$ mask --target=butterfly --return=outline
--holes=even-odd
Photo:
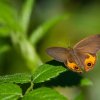
[[[97,52],[100,50],[100,34],[96,34],[98,35],[93,35],[85,38],[78,42],[78,44],[77,42],[73,48],[67,47],[69,48],[57,47],[53,47],[47,48],[47,54],[54,58],[56,61],[63,62],[67,68],[68,67],[71,70],[75,72],[82,73],[84,71],[88,72],[89,71],[93,69],[96,62],[97,55],[96,57]]]

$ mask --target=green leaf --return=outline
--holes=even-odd
[[[0,37],[6,37],[10,35],[11,29],[10,31],[9,27],[0,27]]]
[[[17,100],[18,98],[22,96],[22,91],[18,85],[13,84],[9,83],[11,84],[7,83],[2,83],[4,84],[0,84],[0,100]]]
[[[24,96],[23,99],[24,100],[69,100],[63,96],[56,91],[52,89],[43,87],[44,88],[35,89],[37,90],[32,91]]]
[[[68,16],[64,15],[60,16],[58,16],[49,20],[50,21],[47,21],[41,25],[34,31],[32,33],[30,37],[30,41],[32,44],[36,44],[47,32],[49,30],[54,26],[56,25],[54,24],[56,24],[60,21],[66,18],[68,18]]]
[[[22,83],[20,84],[31,82],[31,75],[27,73],[18,73],[16,74],[3,76],[0,76],[0,83],[8,82],[9,83]]]
[[[35,3],[35,0],[26,0],[22,8],[21,15],[21,20],[20,18],[21,25],[23,28],[24,32],[26,32],[28,28],[31,15],[32,10]]]
[[[80,85],[83,86],[88,86],[93,85],[92,81],[86,78],[82,78],[84,79],[81,79]]]
[[[55,66],[47,64],[43,64],[45,65],[42,65],[37,69],[33,75],[33,79],[32,77],[33,81],[33,83],[37,83],[42,82],[49,80],[51,79],[49,78],[53,78],[57,76],[62,72],[67,71],[65,70],[67,69],[62,66]]]
[[[0,45],[0,54],[4,53],[9,50],[10,50],[10,46],[6,44],[2,44],[4,45]]]
[[[83,93],[82,92],[76,96],[74,100],[85,100]]]
[[[11,32],[14,31],[14,32],[19,31],[17,32],[22,32],[22,29],[16,16],[17,16],[17,13],[15,9],[14,11],[14,8],[9,5],[5,3],[0,2],[0,23],[2,26],[2,24],[7,26],[5,27],[8,27]]]

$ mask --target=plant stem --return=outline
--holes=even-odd
[[[33,8],[35,5],[35,0],[26,0],[22,7],[21,13],[21,17],[20,22],[22,27],[24,31],[24,33],[26,33],[28,29],[30,19]]]
[[[16,47],[16,49],[20,51],[22,56],[24,59],[27,66],[31,73],[33,73],[37,68],[39,66],[43,63],[42,62],[36,51],[34,46],[23,36],[22,36],[18,33],[14,34],[16,33],[12,33],[11,36],[11,37],[14,47]]]
[[[29,93],[32,89],[33,91],[33,87],[34,85],[32,81],[30,87],[26,90],[25,94]]]

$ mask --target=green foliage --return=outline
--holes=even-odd
[[[80,83],[81,86],[88,86],[93,85],[92,81],[91,80],[87,78],[83,78]]]
[[[0,32],[0,36],[3,37],[10,37],[11,39],[12,45],[13,43],[14,48],[16,48],[17,52],[20,52],[22,56],[25,61],[25,65],[26,64],[28,69],[32,72],[34,72],[36,70],[37,66],[41,65],[42,63],[42,62],[35,49],[35,45],[32,41],[35,41],[35,43],[41,39],[44,35],[45,34],[46,34],[49,29],[57,23],[65,18],[67,16],[59,16],[49,21],[44,23],[45,24],[39,25],[42,26],[38,28],[34,31],[33,29],[30,37],[29,40],[27,36],[27,31],[29,27],[29,24],[31,16],[32,9],[34,5],[35,1],[36,0],[26,0],[22,7],[20,14],[19,16],[17,12],[12,6],[10,6],[6,3],[2,1],[1,3],[0,1],[0,8],[1,6],[0,13],[0,25],[1,23]],[[41,30],[43,31],[40,31]],[[31,40],[30,39],[31,37]]]
[[[20,15],[20,17],[18,17],[17,11],[10,6],[6,3],[2,1],[1,3],[0,1],[0,25],[1,23],[0,30],[0,37],[10,37],[13,45],[16,50],[21,53],[22,56],[25,61],[27,66],[30,71],[30,74],[26,73],[19,73],[10,75],[0,76],[0,95],[0,99],[15,100],[16,100],[20,97],[22,97],[22,93],[20,88],[16,85],[11,83],[21,83],[19,84],[30,83],[32,84],[37,83],[44,82],[59,75],[60,73],[65,71],[66,69],[61,66],[58,66],[56,67],[52,65],[45,64],[41,66],[38,68],[39,65],[43,63],[42,62],[36,52],[35,48],[35,44],[46,34],[48,30],[61,20],[64,19],[64,16],[59,16],[41,25],[39,25],[41,26],[34,31],[35,30],[33,30],[29,40],[28,39],[26,36],[29,25],[32,10],[35,0],[26,0],[22,7]],[[51,89],[44,89],[40,88],[42,94],[42,90],[45,94],[47,91],[47,90],[53,92],[48,98],[50,98],[54,95],[54,98],[58,97],[59,98],[65,98]],[[13,48],[8,45],[2,45],[0,51],[0,53],[2,53],[8,50],[11,48]],[[31,94],[30,92],[33,88],[33,85],[31,85],[26,91],[26,93]],[[35,91],[31,91],[35,93],[37,90]],[[28,97],[26,95],[24,99]],[[35,73],[33,72],[34,70],[35,72]],[[49,96],[49,94],[46,95]],[[63,99],[61,100],[66,100],[64,99]],[[33,42],[34,40],[34,44]],[[37,71],[36,69],[37,67]],[[55,94],[53,94],[54,92]]]
[[[21,19],[20,17],[20,22],[23,28],[25,33],[26,33],[26,32],[28,28],[31,15],[32,9],[34,5],[35,0],[26,0],[25,5],[24,3],[21,13],[21,17],[20,15]]]
[[[35,85],[41,84],[43,83],[45,87],[45,84],[46,82],[57,77],[62,73],[66,71],[67,72],[68,70],[62,66],[60,65],[56,66],[52,64],[43,64],[40,57],[37,53],[36,48],[36,43],[37,43],[47,34],[49,30],[59,22],[64,19],[68,18],[68,14],[63,14],[50,19],[49,21],[49,19],[45,22],[40,25],[35,30],[31,30],[30,35],[30,37],[28,37],[29,33],[28,34],[29,25],[31,20],[31,16],[33,8],[35,5],[35,0],[25,0],[25,1],[20,10],[20,15],[17,11],[13,6],[9,5],[10,4],[5,1],[7,0],[1,0],[0,3],[0,41],[2,44],[3,45],[0,44],[0,55],[5,53],[6,54],[5,52],[8,51],[13,52],[10,50],[14,49],[17,54],[21,55],[22,59],[23,59],[25,64],[27,67],[29,73],[19,73],[8,75],[0,76],[0,100],[18,100],[16,99],[30,100],[34,99],[35,100],[60,100],[67,100],[67,98],[66,98],[54,90],[50,88],[44,87],[35,87]],[[92,84],[92,83],[89,79],[85,78],[81,78],[83,79],[80,79],[80,83],[79,85],[83,86],[87,86]],[[81,95],[77,95],[79,96],[74,100],[83,100]],[[8,61],[7,65],[4,59],[4,67],[5,65],[7,66],[6,68],[10,69],[8,63],[10,62]],[[25,87],[27,86],[26,84],[31,84],[30,87]],[[65,78],[68,78],[70,76],[65,76]],[[12,62],[16,64],[19,66],[16,62]],[[7,70],[5,72],[5,67],[4,70],[4,74]],[[11,59],[10,57],[9,55],[9,59]],[[1,72],[1,68],[0,66],[0,70]],[[14,65],[13,68],[15,67]],[[22,93],[23,90],[23,95]]]
[[[84,97],[83,93],[79,93],[76,97],[75,100],[85,100]]]
[[[6,28],[7,33],[5,33],[6,35],[4,36],[8,36],[8,32],[10,37],[10,33],[14,31],[15,32],[19,31],[18,32],[21,30],[21,26],[19,24],[17,17],[16,18],[17,13],[12,7],[5,3],[0,2],[0,8],[1,6],[0,13],[0,24],[3,26],[0,30],[3,32],[4,32]],[[1,29],[2,29],[3,30],[1,30]],[[3,34],[4,33],[2,33],[2,34]]]
[[[31,74],[25,73],[19,73],[11,75],[0,76],[0,83],[6,83],[4,82],[9,83],[22,83],[20,84],[31,82]]]
[[[24,96],[23,99],[24,100],[33,100],[31,99],[38,100],[67,100],[67,98],[66,98],[54,90],[49,88],[43,87],[32,91]]]
[[[35,45],[48,31],[49,30],[56,24],[60,21],[64,19],[67,19],[69,17],[66,15],[61,15],[63,16],[58,16],[49,20],[50,21],[47,21],[41,25],[34,31],[32,33],[30,37],[30,42]]]
[[[2,90],[0,90],[2,93],[1,98],[4,98],[9,97],[11,99],[15,97],[17,98],[17,97],[21,96],[21,91],[20,94],[18,93],[19,87],[16,85],[10,83],[21,83],[19,84],[29,83],[29,82],[33,84],[36,83],[44,82],[48,80],[50,80],[50,78],[53,78],[59,75],[60,73],[65,71],[66,69],[61,66],[56,66],[56,67],[52,65],[47,64],[43,64],[45,65],[39,66],[39,67],[35,72],[33,75],[26,73],[20,73],[11,75],[1,76],[0,77],[0,83],[3,83],[0,85],[0,89]],[[31,86],[27,89],[26,94],[24,98],[25,100],[29,100],[33,98],[36,99],[38,99],[39,100],[39,98],[41,98],[40,100],[49,98],[52,98],[52,100],[55,100],[55,98],[59,98],[59,100],[66,100],[65,97],[61,96],[60,94],[53,90],[48,88],[40,88],[36,90],[31,91],[33,87],[33,85]],[[12,89],[12,91],[10,91],[11,95],[10,93],[9,95],[9,89]],[[5,93],[6,95],[3,94]],[[6,87],[6,91],[5,89]]]
[[[56,67],[52,65],[46,64],[43,65],[38,68],[38,71],[37,69],[33,75],[33,82],[36,83],[43,82],[47,80],[51,80],[49,79],[55,77],[59,75],[59,73],[66,71],[65,67],[64,69],[63,66],[56,66]]]
[[[18,98],[22,96],[22,91],[18,85],[13,84],[9,83],[11,84],[7,83],[2,83],[4,84],[0,84],[0,100],[17,100]]]
[[[67,69],[62,66],[56,66],[48,64],[44,64],[40,66],[39,66],[37,70],[32,74],[26,73],[20,73],[9,75],[4,76],[0,76],[0,84],[1,82],[0,89],[2,90],[0,90],[3,94],[1,96],[1,98],[5,98],[7,97],[14,98],[23,97],[21,96],[21,92],[19,93],[15,93],[20,91],[18,91],[19,89],[20,88],[16,85],[11,83],[18,83],[22,84],[27,83],[31,83],[31,86],[27,89],[25,94],[23,100],[31,100],[32,98],[40,100],[50,99],[55,100],[56,97],[57,99],[58,100],[65,100],[67,99],[55,91],[51,89],[47,88],[40,88],[33,90],[32,90],[34,86],[34,84],[35,84],[39,83],[44,82],[51,79],[52,78],[56,77],[57,76],[61,73],[68,70],[65,70]],[[87,83],[89,83],[89,80],[85,78],[81,79],[81,84],[79,85],[85,86],[83,85],[87,85],[87,84],[90,85],[90,84]],[[11,94],[9,94],[8,90],[11,89],[12,89]],[[77,98],[81,98],[79,97],[81,96],[77,97]],[[4,95],[5,92],[6,95]],[[79,100],[77,99],[76,99],[74,100]]]
[[[10,31],[9,27],[3,26],[5,27],[1,26],[3,27],[0,27],[0,37],[8,37],[10,33]]]
[[[10,50],[10,46],[6,44],[2,44],[4,45],[0,45],[0,54],[4,53],[9,50]]]
[[[0,77],[0,83],[4,82],[5,84],[5,82],[10,83],[8,82],[13,83],[22,83],[20,84],[31,82],[32,80],[33,83],[37,83],[44,82],[51,79],[52,78],[56,77],[57,76],[62,72],[66,71],[65,67],[64,69],[63,66],[56,66],[56,67],[52,65],[46,64],[39,66],[39,68],[37,69],[33,75],[26,73],[19,73],[11,75],[1,76]]]

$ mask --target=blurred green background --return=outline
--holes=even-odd
[[[72,46],[76,43],[83,38],[93,34],[98,34],[100,31],[100,1],[98,0],[36,0],[34,4],[34,2],[31,3],[34,5],[29,4],[29,7],[31,7],[31,11],[26,9],[26,13],[28,12],[25,16],[21,11],[25,12],[22,9],[23,4],[27,1],[25,0],[0,0],[0,73],[1,75],[18,72],[22,72],[27,71],[27,67],[28,65],[30,70],[32,65],[36,66],[41,65],[39,64],[44,63],[52,59],[45,52],[46,48],[53,46],[61,46],[63,47]],[[72,100],[73,96],[75,96],[76,92],[82,91],[85,97],[85,100],[100,100],[100,66],[99,62],[100,62],[99,56],[100,54],[98,52],[98,58],[97,63],[93,70],[87,73],[84,73],[84,76],[88,77],[93,81],[93,85],[91,86],[82,88],[78,87],[68,87],[62,88],[58,87],[57,90],[66,95]],[[36,32],[31,32],[35,30],[44,23],[55,17],[59,16],[61,15],[65,15],[66,17],[67,18],[63,18],[47,31],[43,35],[37,42],[36,40],[34,44],[34,38],[31,39],[32,34]],[[33,41],[33,44],[30,44],[29,39]],[[30,16],[28,20],[28,14],[29,14]],[[20,24],[19,26],[18,22],[19,20]],[[40,61],[36,59],[41,59]],[[29,12],[32,12],[31,14]],[[36,58],[35,60],[33,59]]]

